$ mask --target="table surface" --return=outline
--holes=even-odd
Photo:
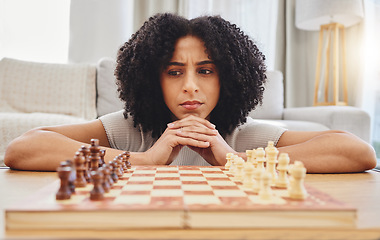
[[[294,228],[290,229],[245,229],[231,230],[227,229],[217,230],[191,230],[187,229],[183,230],[134,230],[112,231],[27,231],[7,232],[4,228],[5,224],[4,213],[5,208],[11,204],[24,198],[57,179],[57,174],[52,172],[15,171],[5,168],[0,168],[0,239],[9,238],[9,239],[16,238],[35,238],[49,236],[49,238],[84,238],[99,239],[103,238],[158,239],[380,239],[380,172],[372,170],[364,173],[350,174],[309,174],[306,176],[305,183],[329,194],[335,198],[351,205],[357,209],[357,226],[353,229],[298,229]]]

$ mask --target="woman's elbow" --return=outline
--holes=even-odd
[[[353,138],[351,144],[349,144],[349,149],[347,149],[347,152],[350,153],[351,157],[347,156],[354,160],[356,165],[358,169],[358,171],[364,171],[372,169],[376,167],[377,163],[376,153],[373,147],[369,144],[363,140],[351,134],[350,135],[355,138]]]
[[[376,167],[377,163],[376,153],[373,147],[370,145],[366,143],[365,146],[362,147],[361,154],[358,155],[358,162],[359,160],[362,166],[363,170],[363,171],[372,169]]]
[[[4,164],[9,167],[13,169],[18,169],[22,170],[23,162],[25,160],[25,156],[31,155],[29,151],[30,149],[31,138],[36,134],[37,134],[40,129],[33,129],[16,138],[9,143],[6,149],[4,157]]]
[[[9,167],[13,169],[18,169],[19,163],[21,159],[20,154],[22,154],[22,148],[18,147],[22,145],[20,141],[22,141],[20,138],[22,137],[19,137],[10,142],[6,149],[4,157],[4,164]]]

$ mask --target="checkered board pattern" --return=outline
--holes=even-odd
[[[30,211],[63,213],[68,212],[85,212],[118,211],[126,213],[134,212],[138,217],[139,212],[149,213],[160,212],[164,214],[171,212],[176,212],[182,214],[178,217],[183,219],[179,226],[193,228],[205,226],[210,227],[224,227],[233,225],[234,217],[238,217],[239,221],[245,221],[249,222],[252,217],[272,214],[277,219],[283,219],[286,226],[286,215],[290,219],[295,217],[291,214],[307,213],[307,216],[326,211],[330,215],[339,216],[339,213],[344,213],[343,218],[354,218],[355,210],[343,203],[334,199],[328,195],[306,185],[308,196],[305,200],[291,200],[287,195],[287,190],[272,188],[275,198],[273,202],[264,202],[259,199],[258,194],[249,189],[245,189],[242,183],[234,180],[234,176],[222,167],[174,166],[134,166],[115,183],[110,192],[105,194],[104,200],[98,201],[91,201],[88,196],[92,188],[91,183],[83,188],[77,188],[70,200],[55,200],[55,194],[59,187],[59,180],[48,186],[30,199],[9,211]],[[232,217],[232,221],[224,221],[219,224],[212,220],[220,218],[228,218]],[[240,223],[241,227],[251,227],[256,225]],[[214,223],[207,226],[207,217],[214,217],[209,220]],[[306,220],[301,218],[300,222]]]

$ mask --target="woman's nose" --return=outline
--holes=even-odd
[[[186,74],[184,81],[183,90],[185,92],[191,93],[198,92],[199,90],[199,89],[196,76],[195,74]]]

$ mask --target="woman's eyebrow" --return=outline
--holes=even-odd
[[[210,64],[214,64],[214,61],[208,60],[204,60],[206,61],[201,61],[196,64],[199,65],[203,65]]]
[[[205,60],[203,61],[198,62],[195,64],[199,66],[200,65],[214,64],[214,61],[209,60]],[[185,63],[177,62],[170,62],[166,65],[169,66],[185,66]]]
[[[185,64],[180,62],[170,62],[166,65],[169,66],[185,66]]]

